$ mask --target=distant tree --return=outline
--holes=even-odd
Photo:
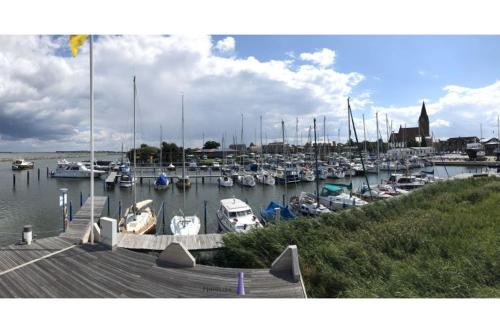
[[[163,162],[176,162],[181,160],[182,158],[182,147],[178,147],[175,143],[162,142],[162,156]]]
[[[425,137],[423,136],[421,136],[421,147],[427,147],[427,143]]]
[[[146,144],[142,144],[139,146],[141,147],[136,149],[136,156],[137,162],[142,163],[147,163],[153,160],[153,161],[158,160],[159,156],[159,148],[155,147],[149,146]],[[133,162],[134,155],[134,151],[132,148],[127,154],[128,159]]]
[[[203,147],[203,149],[218,149],[216,148],[220,147],[220,143],[219,143],[215,141],[209,141],[205,142],[205,143]]]
[[[406,147],[418,147],[418,144],[416,140],[414,139],[409,139],[406,144]]]

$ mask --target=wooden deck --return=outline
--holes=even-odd
[[[117,172],[110,172],[108,176],[105,181],[105,185],[107,189],[111,189],[114,188],[115,183],[117,182],[118,174]]]
[[[118,235],[118,247],[130,249],[145,250],[154,250],[163,251],[171,242],[180,242],[189,250],[208,250],[220,248],[223,246],[222,239],[223,234],[204,234],[189,236],[159,235],[140,235],[120,233]]]
[[[77,213],[73,215],[73,220],[69,222],[66,231],[60,234],[60,236],[66,238],[79,242],[83,243],[87,242],[90,234],[91,227],[90,220],[91,216],[90,197],[89,197],[78,211]],[[106,203],[107,197],[103,196],[94,196],[94,221],[97,222],[101,216],[104,209]]]
[[[267,269],[242,269],[226,268],[198,265],[192,268],[165,268],[157,265],[155,256],[120,248],[111,251],[99,244],[92,245],[88,244],[76,245],[59,237],[52,237],[36,240],[32,245],[16,245],[0,248],[0,297],[7,298],[77,298],[152,297],[193,297],[197,298],[258,297],[286,298],[291,297],[305,297],[305,293],[301,282],[295,283],[274,275]],[[238,296],[236,292],[238,271],[244,273],[245,296]]]

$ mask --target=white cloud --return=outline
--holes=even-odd
[[[215,46],[216,49],[223,53],[226,53],[233,52],[235,48],[235,39],[232,37],[227,37],[223,39],[218,41]]]
[[[500,81],[497,81],[492,84],[477,88],[452,85],[443,88],[444,94],[435,101],[426,101],[426,109],[431,123],[430,130],[438,137],[467,136],[480,136],[480,126],[482,123],[484,133],[489,133],[497,127],[497,115],[500,114]],[[378,111],[383,114],[387,113],[389,118],[393,120],[394,130],[398,129],[400,124],[410,126],[417,126],[418,119],[421,108],[421,102],[417,102],[412,106],[372,107],[373,112]]]
[[[254,58],[223,57],[214,52],[219,42],[214,44],[210,36],[101,36],[94,43],[95,69],[95,111],[96,149],[120,149],[121,141],[130,148],[132,131],[132,76],[137,75],[138,98],[137,127],[138,142],[158,143],[160,123],[166,140],[180,142],[180,92],[185,92],[186,128],[186,141],[188,145],[200,144],[203,131],[206,139],[220,140],[222,135],[226,134],[226,143],[231,143],[233,135],[239,137],[241,112],[245,118],[245,142],[253,141],[255,130],[259,128],[259,115],[264,117],[264,134],[269,140],[280,137],[280,120],[285,120],[290,138],[294,136],[295,117],[299,117],[305,129],[312,121],[312,117],[326,115],[331,137],[345,118],[347,96],[353,97],[352,104],[358,107],[369,105],[369,95],[365,93],[353,94],[352,89],[365,79],[362,74],[354,72],[342,73],[325,66],[334,62],[334,51],[320,51],[323,57],[316,55],[312,64],[294,65],[294,60],[285,55],[282,60],[261,61]],[[31,36],[2,36],[0,40],[0,150],[25,150],[84,149],[88,147],[88,110],[89,106],[88,45],[84,45],[77,58],[61,57],[62,53],[68,54],[67,38],[55,38]],[[231,43],[228,38],[224,39],[226,50],[231,49]]]
[[[336,55],[334,51],[326,48],[323,48],[322,50],[312,53],[301,53],[300,55],[300,59],[307,61],[309,61],[322,67],[327,67],[333,65],[335,60]]]

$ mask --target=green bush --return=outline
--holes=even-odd
[[[228,234],[224,236],[225,247],[215,256],[212,263],[221,266],[267,268],[288,244],[297,244],[299,251],[301,269],[308,295],[312,297],[500,297],[500,178],[480,178],[445,182],[433,184],[400,198],[375,203],[364,208],[331,214],[313,219],[301,219],[291,222],[285,222],[245,234]]]

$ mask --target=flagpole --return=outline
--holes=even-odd
[[[89,36],[90,64],[90,138],[91,160],[91,175],[90,186],[91,208],[91,222],[90,241],[92,245],[94,242],[94,235],[93,231],[94,225],[94,146],[93,129],[94,107],[94,97],[93,76],[94,72],[93,63],[93,36],[91,35]]]

